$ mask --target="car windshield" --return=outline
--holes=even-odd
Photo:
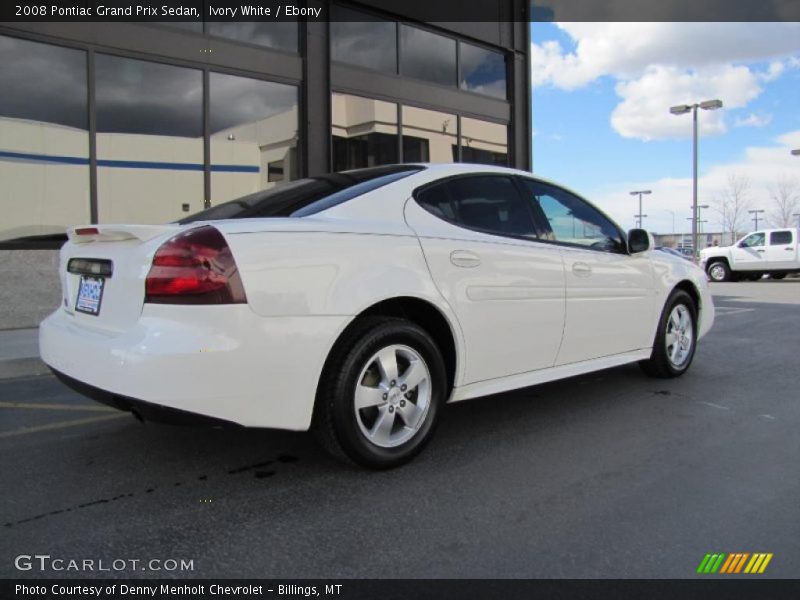
[[[347,171],[294,181],[232,200],[186,217],[176,222],[184,224],[200,221],[246,218],[282,217],[302,217],[314,214],[337,205],[422,170],[425,167],[413,165],[392,165]]]

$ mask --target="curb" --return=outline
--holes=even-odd
[[[0,361],[0,380],[23,377],[49,374],[50,370],[41,359],[33,356],[28,358],[22,358]]]

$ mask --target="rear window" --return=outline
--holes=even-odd
[[[353,170],[294,181],[223,203],[180,220],[180,224],[212,220],[275,217],[302,217],[312,215],[352,199],[420,171],[425,167],[409,165],[394,165]]]

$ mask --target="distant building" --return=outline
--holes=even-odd
[[[744,232],[739,233],[735,236],[731,236],[730,232],[703,232],[698,234],[698,243],[699,249],[711,246],[726,246],[731,245],[744,236]],[[663,234],[653,233],[657,246],[663,246],[678,249],[686,248],[691,249],[692,243],[692,237],[691,233],[667,233]]]
[[[485,22],[424,23],[415,18],[413,2],[398,15],[350,2],[325,2],[337,19],[330,22],[123,23],[0,23],[0,182],[0,240],[63,232],[65,227],[87,223],[128,222],[155,223],[173,220],[232,198],[295,179],[329,172],[396,162],[469,162],[531,168],[529,3],[525,0],[503,0],[487,4]],[[523,16],[516,22],[491,22],[500,14]]]

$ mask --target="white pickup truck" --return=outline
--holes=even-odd
[[[726,247],[708,247],[700,251],[700,265],[706,272],[710,280],[715,282],[734,281],[745,279],[755,280],[768,273],[772,279],[781,279],[790,273],[800,272],[800,253],[798,253],[798,229],[767,229],[748,234],[734,245]]]

